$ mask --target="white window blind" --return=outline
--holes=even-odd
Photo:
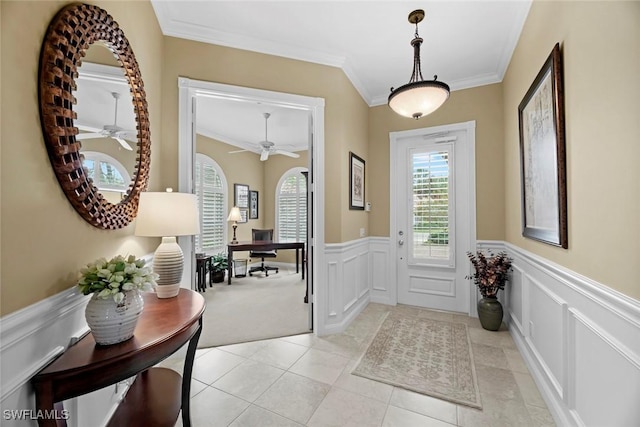
[[[412,187],[413,191],[412,212],[413,225],[411,243],[413,260],[449,261],[451,257],[451,213],[450,202],[451,192],[450,179],[449,150],[440,150],[423,152],[412,152]]]
[[[196,236],[196,252],[218,252],[223,250],[226,242],[225,234],[226,228],[226,211],[227,189],[226,180],[220,167],[212,158],[202,154],[197,154],[195,166],[195,190],[198,202],[200,217],[200,234]]]
[[[279,242],[306,242],[307,206],[307,194],[306,178],[301,174],[302,169],[296,168],[285,173],[280,180],[277,192],[277,234]]]
[[[127,190],[131,180],[125,166],[116,159],[106,154],[98,152],[87,151],[83,153],[84,157],[83,164],[87,172],[88,177],[92,179],[95,186],[100,190],[104,190],[125,193]]]

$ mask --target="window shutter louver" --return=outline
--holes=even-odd
[[[205,156],[197,155],[195,175],[196,177],[196,193],[198,201],[200,214],[200,234],[196,236],[196,250],[199,252],[218,252],[223,250],[225,245],[224,236],[226,223],[225,208],[226,190],[217,169],[212,160]]]
[[[287,242],[306,241],[306,224],[307,220],[306,203],[306,180],[302,174],[295,172],[285,178],[281,184],[278,193],[278,239],[282,242]]]
[[[450,235],[449,172],[448,151],[433,151],[431,152],[413,154],[413,204],[412,209],[413,225],[413,259],[449,259],[450,255],[449,239]]]

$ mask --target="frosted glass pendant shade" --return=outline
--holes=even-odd
[[[409,83],[398,88],[389,96],[388,103],[391,109],[398,114],[405,117],[418,119],[423,116],[430,114],[439,108],[449,97],[449,87],[445,83],[433,80]]]

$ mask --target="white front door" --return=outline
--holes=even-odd
[[[392,190],[391,229],[392,243],[395,247],[395,254],[397,278],[397,299],[399,303],[441,310],[469,313],[471,293],[469,280],[465,279],[469,272],[469,262],[465,253],[475,247],[475,122],[458,124],[391,133],[391,186]]]

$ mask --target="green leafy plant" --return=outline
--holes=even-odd
[[[126,258],[119,255],[108,261],[103,257],[90,264],[80,270],[80,278],[77,284],[84,295],[93,294],[97,294],[97,297],[105,299],[112,297],[116,303],[120,303],[124,298],[124,292],[132,290],[150,291],[157,285],[156,280],[160,277],[150,269],[152,268],[144,266],[146,262],[131,255]]]
[[[475,270],[474,274],[466,277],[468,279],[473,279],[474,283],[478,286],[479,291],[483,297],[496,297],[498,290],[504,289],[508,276],[509,271],[512,269],[512,259],[508,257],[506,252],[501,252],[495,255],[490,252],[488,257],[482,251],[478,251],[474,254],[468,251],[467,254]]]
[[[214,272],[218,272],[227,270],[228,268],[228,261],[227,254],[226,254],[222,252],[220,253],[212,256],[211,262],[212,264],[211,270]]]

